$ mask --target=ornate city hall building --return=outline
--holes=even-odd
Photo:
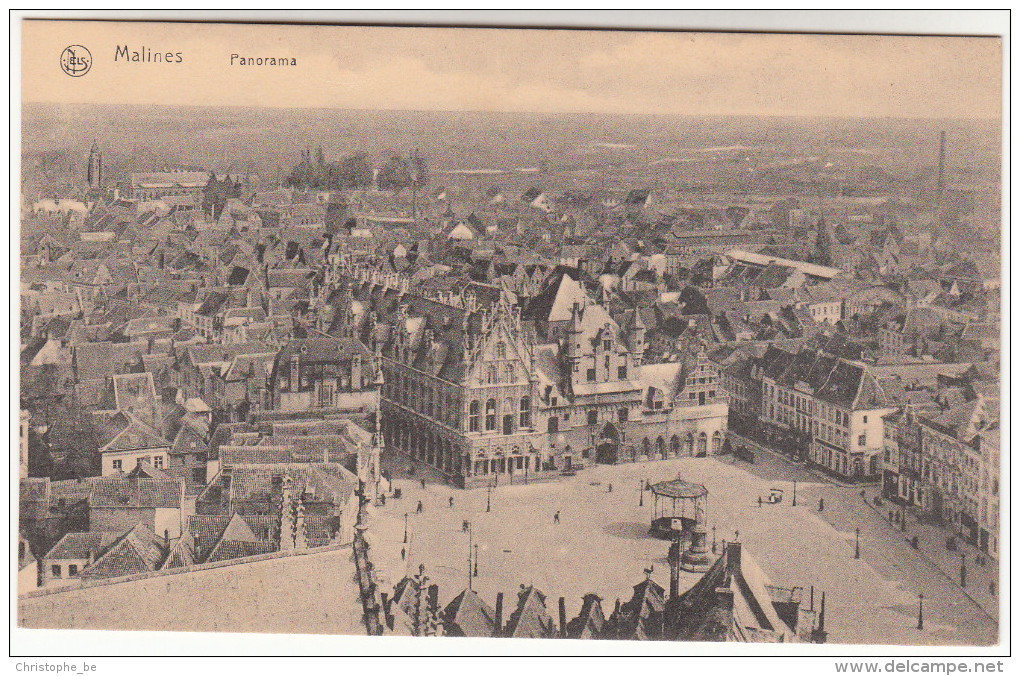
[[[700,345],[692,345],[679,363],[643,364],[645,328],[638,313],[632,311],[624,329],[588,294],[575,292],[566,323],[547,341],[502,288],[470,282],[455,290],[414,293],[395,276],[360,269],[337,278],[335,297],[343,308],[336,314],[358,327],[364,341],[377,356],[383,378],[381,404],[381,428],[387,452],[405,455],[409,464],[424,463],[441,470],[450,484],[463,487],[550,480],[592,463],[617,463],[688,455],[701,456],[720,452],[727,419],[727,401],[717,373]]]

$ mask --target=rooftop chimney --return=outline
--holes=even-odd
[[[726,571],[728,578],[741,571],[741,543],[737,542],[732,542],[727,544],[726,551]]]
[[[825,620],[825,602],[826,596],[824,591],[822,592],[819,617],[818,628],[818,632],[824,632]]]
[[[386,592],[380,592],[381,605],[386,625],[392,631],[394,624],[394,619],[391,613],[391,603]]]
[[[497,593],[496,601],[493,636],[497,637],[502,634],[503,610],[503,601],[504,597],[503,592]]]
[[[680,552],[679,535],[677,539],[671,546],[669,552],[668,559],[670,566],[670,581],[669,598],[673,600],[680,598],[678,590],[679,584]]]
[[[945,186],[945,178],[944,174],[945,164],[945,155],[946,133],[943,129],[940,133],[939,161],[938,176],[938,196],[941,201]]]

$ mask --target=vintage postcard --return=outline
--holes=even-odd
[[[20,328],[17,628],[292,634],[667,642],[681,655],[687,642],[752,643],[779,656],[797,646],[1000,647],[1000,612],[1008,609],[1008,537],[1001,527],[1006,476],[1000,453],[1003,42],[1001,36],[968,36],[29,20],[20,21],[20,184]]]

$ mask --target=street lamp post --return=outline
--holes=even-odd
[[[408,541],[408,513],[405,513],[404,518],[405,522],[403,542],[405,545]]]
[[[478,576],[478,544],[474,544],[474,563],[473,576],[476,577]]]
[[[796,507],[797,505],[797,481],[795,478],[793,481],[793,497],[792,506]]]
[[[486,512],[491,512],[491,490],[492,486],[491,484],[487,486],[487,499]]]
[[[643,507],[644,480],[639,478],[639,506]]]
[[[919,604],[918,617],[917,630],[923,630],[923,592],[919,596]]]
[[[902,515],[901,513],[901,532],[906,532],[906,506],[905,504],[901,506]]]
[[[717,550],[716,535],[716,526],[713,526],[712,529],[713,536],[712,549],[713,554],[715,554]]]
[[[473,545],[473,528],[470,523],[468,526],[469,539],[468,558],[468,574],[469,590],[472,590],[472,547],[477,553],[477,545]]]
[[[966,564],[966,554],[962,552],[961,553],[960,583],[962,588],[966,588],[966,577],[967,573]]]
[[[860,550],[859,541],[860,529],[859,527],[854,531],[856,532],[855,549],[855,559],[860,559]]]

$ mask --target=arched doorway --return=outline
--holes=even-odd
[[[722,441],[722,436],[720,432],[716,431],[713,435],[712,442],[712,455],[719,455],[721,451]]]
[[[651,458],[651,443],[648,437],[645,437],[642,442],[642,455],[646,458]]]
[[[694,455],[694,437],[693,433],[688,433],[686,436],[686,454],[689,458]]]
[[[703,457],[707,456],[708,444],[708,438],[706,432],[701,432],[698,438],[698,446],[697,457]]]
[[[657,459],[665,459],[666,455],[665,450],[665,442],[662,436],[657,438],[656,445],[656,451]]]
[[[671,456],[675,457],[679,455],[680,451],[680,440],[677,435],[673,435],[670,444],[670,448]]]
[[[619,443],[619,434],[613,423],[607,423],[601,432],[596,445],[596,462],[606,464],[614,464],[618,461]]]

